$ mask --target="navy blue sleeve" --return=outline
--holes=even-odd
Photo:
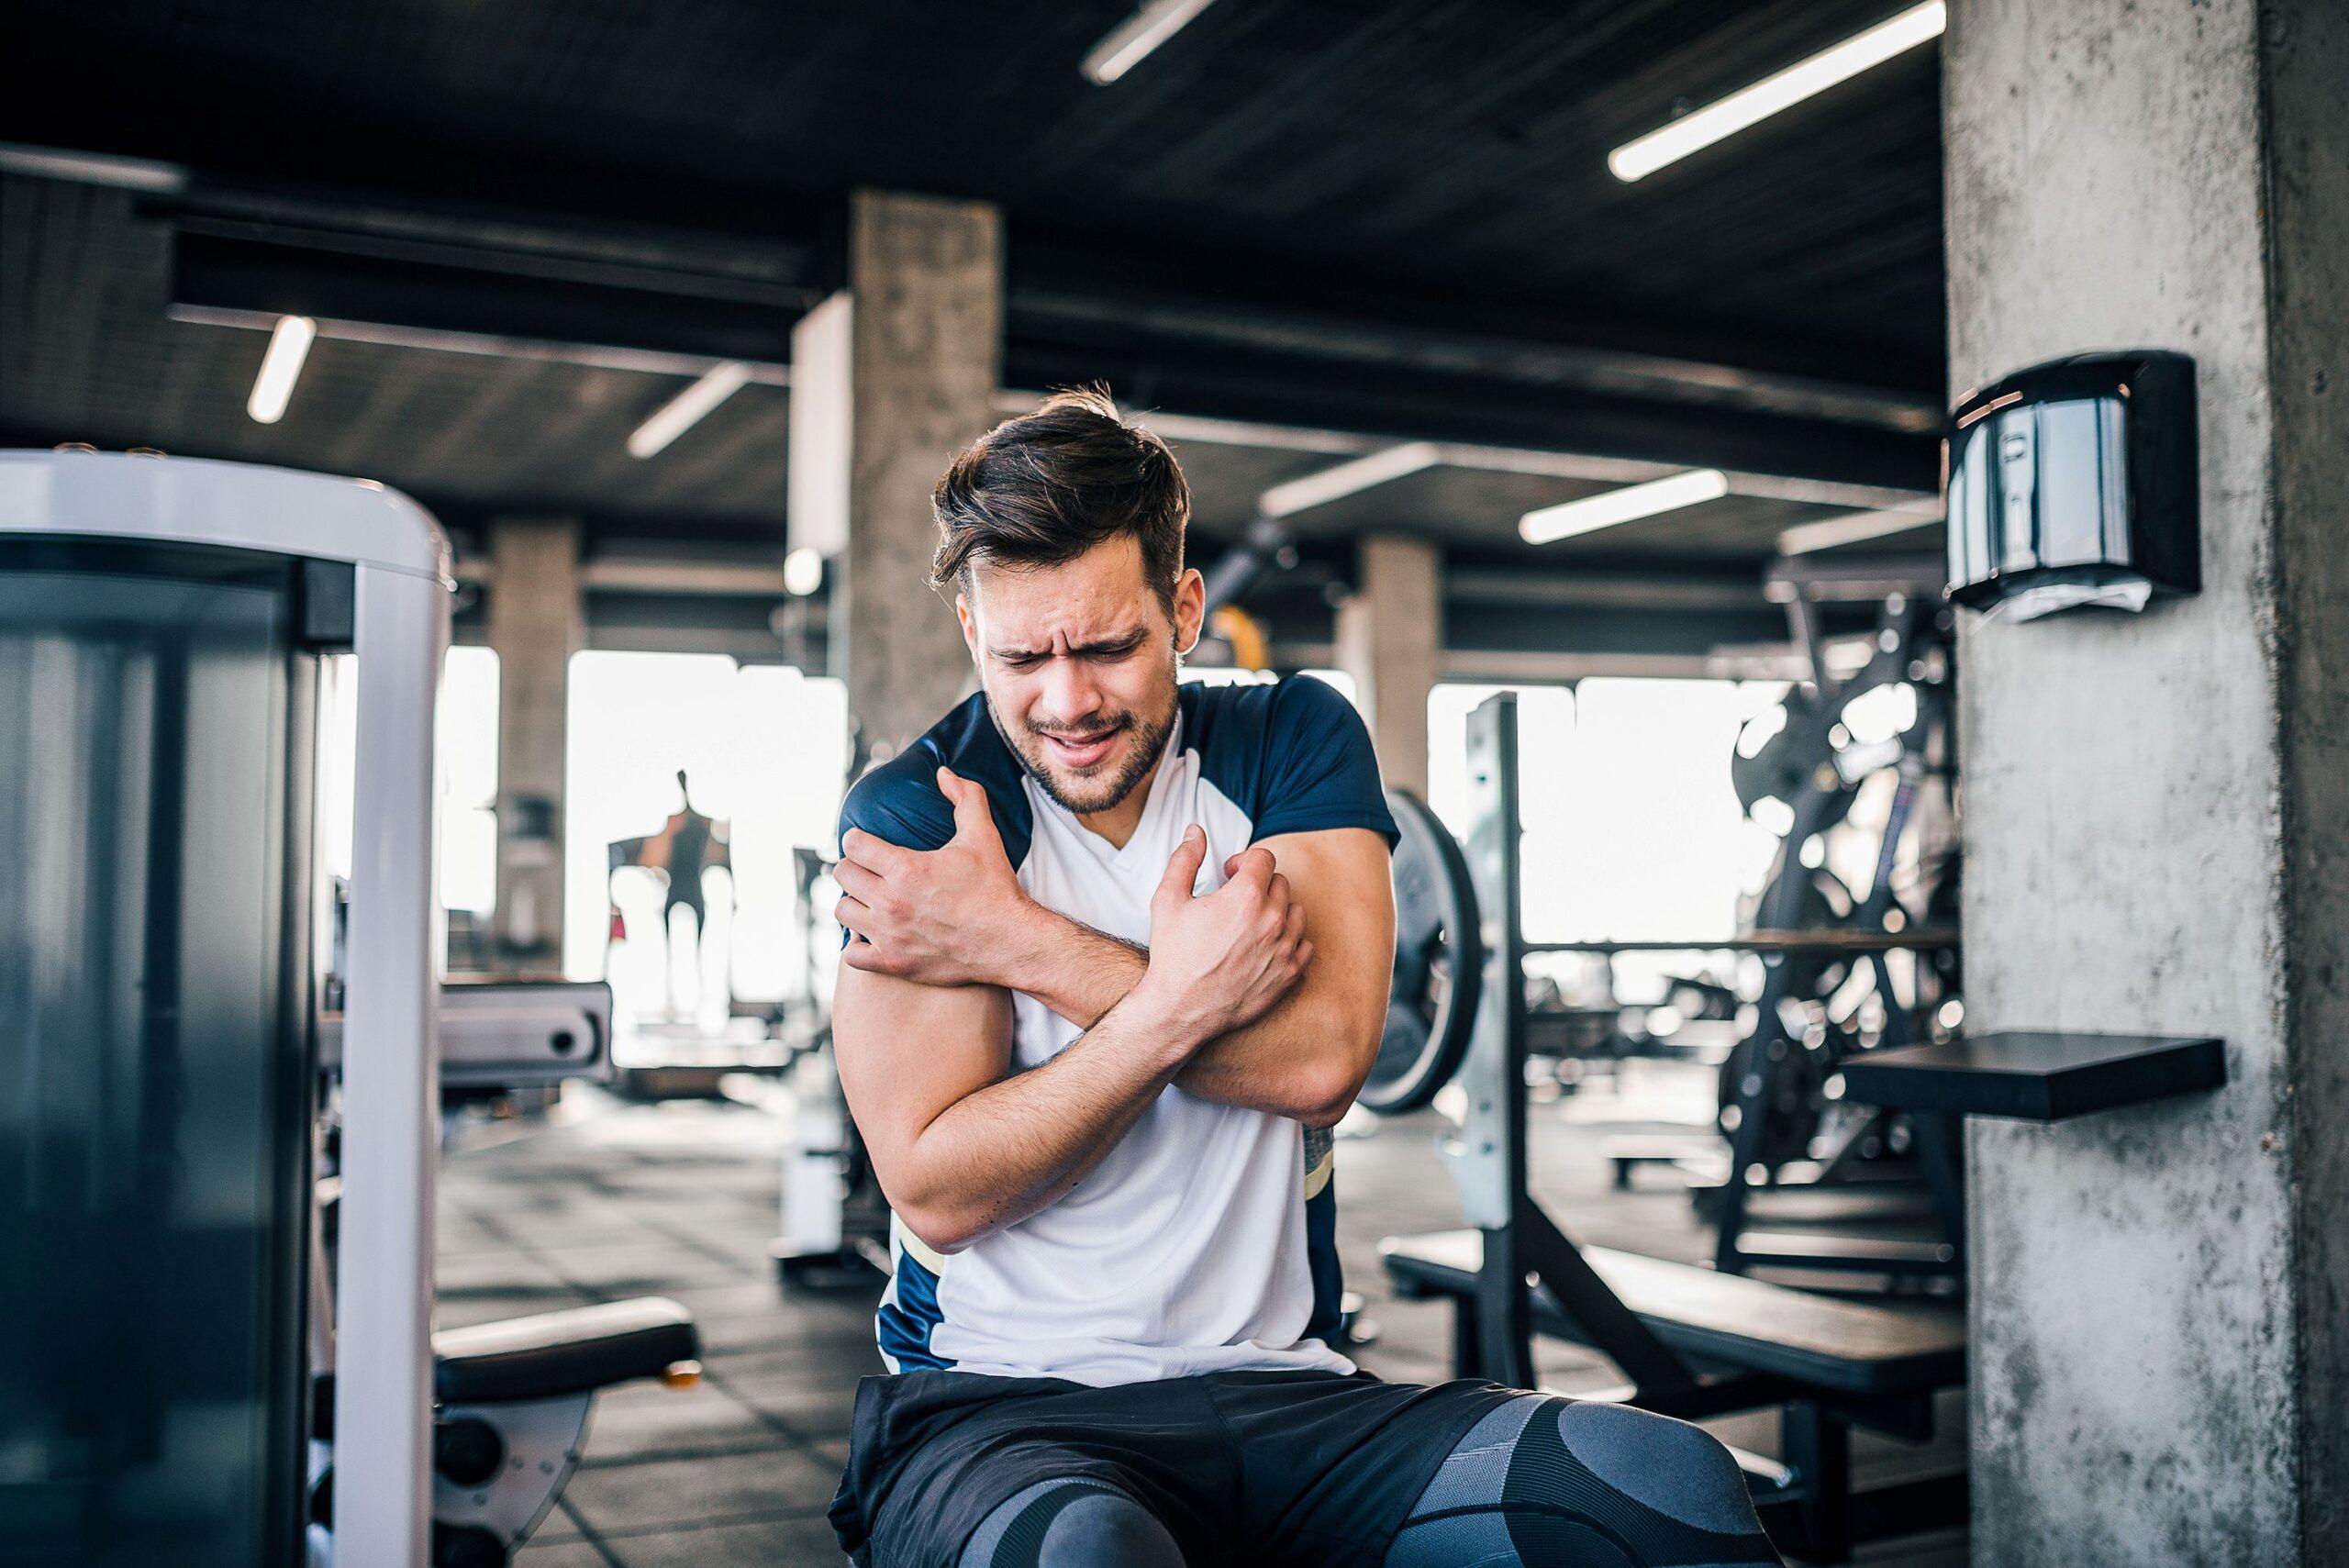
[[[902,848],[925,851],[938,850],[952,838],[954,831],[952,807],[936,783],[937,755],[918,743],[866,773],[848,793],[841,812],[840,833],[855,828]]]
[[[1370,733],[1353,705],[1329,684],[1308,676],[1292,676],[1274,689],[1274,715],[1265,740],[1264,776],[1252,825],[1256,840],[1281,834],[1345,828],[1365,828],[1383,834],[1391,848],[1398,833],[1385,801],[1383,784]]]

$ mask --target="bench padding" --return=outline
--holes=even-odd
[[[434,1336],[436,1397],[445,1404],[477,1404],[547,1398],[595,1390],[625,1381],[659,1376],[674,1364],[698,1357],[698,1339],[689,1312],[676,1302],[662,1297],[644,1297],[443,1331]]]
[[[1965,1337],[1962,1309],[1942,1303],[1870,1304],[1827,1297],[1689,1264],[1586,1246],[1581,1254],[1610,1289],[1667,1345],[1690,1357],[1850,1395],[1908,1393],[1957,1385],[1965,1381]],[[1380,1250],[1400,1293],[1415,1296],[1473,1296],[1482,1260],[1482,1234],[1473,1229],[1386,1240]],[[1559,1338],[1580,1338],[1546,1291],[1535,1293],[1537,1327]]]

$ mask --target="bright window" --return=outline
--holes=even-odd
[[[484,915],[494,909],[496,895],[500,673],[498,655],[486,646],[458,646],[448,651],[437,717],[440,797],[440,891],[443,906]]]
[[[440,895],[443,907],[484,914],[494,908],[496,885],[496,802],[498,773],[499,667],[496,653],[484,647],[458,646],[448,650],[436,718],[436,768],[440,798]],[[342,653],[326,659],[322,680],[317,809],[323,856],[328,874],[347,879],[351,874],[357,703],[357,656]]]
[[[593,651],[577,654],[571,664],[565,840],[565,973],[574,978],[609,978],[620,1011],[636,1017],[661,1011],[674,994],[705,1020],[722,1016],[722,997],[774,1000],[799,993],[807,957],[795,882],[795,846],[829,849],[842,794],[847,760],[847,718],[842,684],[781,666],[741,667],[722,656]],[[631,867],[607,877],[609,843],[655,834],[682,803],[675,774],[687,773],[694,808],[728,827],[732,871],[710,870],[703,879],[710,929],[689,980],[682,981],[661,938],[664,884],[655,873]],[[624,919],[629,939],[607,951],[615,906]]]
[[[1775,683],[1589,678],[1574,688],[1444,684],[1430,695],[1431,804],[1456,833],[1466,829],[1465,725],[1469,711],[1498,690],[1519,692],[1524,929],[1531,940],[1718,939],[1735,933],[1740,896],[1760,886],[1776,845],[1770,833],[1746,818],[1731,784],[1730,761],[1740,727],[1782,693]],[[1616,978],[1630,1001],[1656,975],[1687,969],[1678,954],[1626,954],[1616,961]]]

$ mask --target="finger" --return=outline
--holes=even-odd
[[[941,765],[937,771],[938,783],[952,806],[958,838],[968,833],[994,837],[994,827],[985,788],[954,773]]]
[[[911,852],[865,831],[852,828],[842,837],[843,859],[852,859],[885,876],[893,874],[905,866]]]
[[[1301,904],[1291,904],[1283,925],[1282,937],[1284,944],[1294,947],[1302,943],[1305,930],[1305,909]]]
[[[873,919],[870,907],[859,899],[844,895],[836,905],[833,913],[834,922],[863,936]]]
[[[1222,866],[1222,873],[1227,882],[1234,875],[1241,861],[1241,856],[1236,853],[1226,857]]]
[[[1268,880],[1266,888],[1267,901],[1274,907],[1286,910],[1294,906],[1292,885],[1285,874],[1275,872]]]
[[[867,973],[885,973],[880,949],[870,942],[855,941],[845,946],[842,954],[842,962],[850,967]]]
[[[1297,972],[1300,974],[1310,965],[1315,951],[1314,944],[1308,940],[1300,942],[1294,962]]]
[[[1152,900],[1189,900],[1207,851],[1206,835],[1197,824],[1189,826],[1171,856],[1165,872]]]
[[[1261,894],[1268,885],[1275,864],[1273,855],[1260,847],[1252,847],[1236,857],[1237,863],[1230,874],[1230,882],[1246,884]]]
[[[850,860],[842,860],[835,865],[833,873],[834,880],[844,892],[869,905],[876,901],[876,895],[885,885],[883,878],[864,866]]]

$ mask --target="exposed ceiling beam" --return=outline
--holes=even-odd
[[[1543,386],[1831,421],[1912,434],[1938,431],[1943,416],[1938,391],[1873,384],[1856,375],[1770,368],[1735,343],[1678,344],[1642,347],[1581,323],[1559,323],[1531,308],[1518,323],[1487,323],[1476,317],[1446,321],[1420,302],[1379,317],[1219,292],[1214,297],[1097,282],[1123,272],[1098,265],[1090,278],[1045,282],[1014,274],[1007,304],[1016,331],[1056,340],[1148,339],[1395,372],[1488,379],[1514,386]]]

